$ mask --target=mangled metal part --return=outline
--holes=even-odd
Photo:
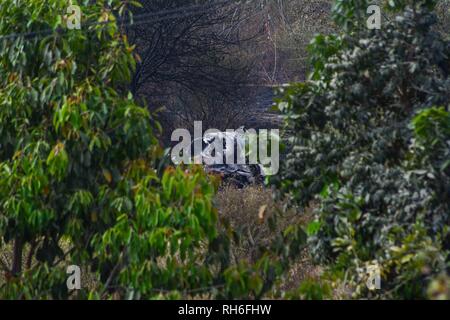
[[[224,183],[234,185],[240,188],[253,184],[258,184],[263,183],[264,177],[261,170],[259,165],[232,165],[225,164],[221,165],[205,165],[205,171],[208,173],[216,174],[221,176]]]
[[[199,156],[204,160],[204,168],[206,172],[221,176],[224,183],[231,184],[241,188],[251,184],[256,184],[263,183],[264,179],[264,174],[260,164],[236,164],[239,157],[237,154],[241,154],[241,161],[248,163],[248,158],[246,154],[242,155],[242,152],[245,153],[246,136],[244,131],[241,129],[233,132],[217,132],[205,134],[202,140],[205,146]],[[214,163],[216,156],[213,151],[216,149],[214,145],[215,141],[223,141],[223,161],[219,164]],[[229,163],[230,158],[234,160],[234,163]]]

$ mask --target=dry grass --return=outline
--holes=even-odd
[[[290,225],[295,224],[305,225],[311,220],[312,214],[312,209],[300,211],[287,207],[286,203],[275,201],[271,190],[262,186],[249,186],[243,189],[238,189],[232,186],[225,186],[219,192],[216,198],[216,205],[219,210],[220,217],[228,219],[232,227],[237,229],[246,236],[241,238],[239,243],[235,244],[232,248],[232,252],[237,262],[243,259],[253,261],[257,258],[259,247],[268,245],[275,237],[280,232]],[[298,288],[301,282],[307,279],[317,279],[321,272],[320,267],[314,265],[311,260],[307,249],[306,248],[300,257],[294,262],[291,268],[280,282],[277,290],[286,291]],[[277,218],[277,227],[273,230],[269,227],[268,220],[273,218]],[[263,220],[261,217],[262,208],[265,208]]]
[[[281,206],[274,201],[271,190],[265,188],[261,186],[249,186],[243,189],[239,189],[233,186],[224,186],[217,195],[216,200],[216,206],[219,211],[220,218],[228,221],[234,230],[243,235],[233,247],[232,253],[237,261],[243,259],[250,260],[251,263],[257,258],[257,252],[259,247],[268,245],[275,236],[277,232],[283,228],[283,221],[278,221],[278,225],[276,230],[271,230],[268,220],[277,218],[282,211]],[[286,212],[293,217],[296,217],[290,212]]]

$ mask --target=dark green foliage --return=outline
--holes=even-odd
[[[346,28],[347,32],[341,36],[317,37],[311,47],[313,66],[311,81],[286,88],[278,107],[286,116],[290,135],[289,146],[290,150],[281,173],[276,182],[282,191],[289,193],[294,202],[305,205],[315,198],[320,200],[311,244],[313,253],[318,260],[331,263],[336,271],[348,272],[350,282],[356,287],[355,295],[409,298],[420,298],[426,295],[428,281],[440,272],[446,272],[449,243],[448,229],[450,214],[450,120],[449,115],[450,93],[450,43],[435,29],[436,17],[433,11],[433,1],[389,1],[390,8],[401,12],[392,21],[383,23],[381,30],[367,30],[363,24],[354,24]],[[365,267],[378,264],[382,273],[382,291],[368,292],[365,286]],[[359,7],[346,1],[338,1],[339,23],[345,23],[345,16],[354,17]]]

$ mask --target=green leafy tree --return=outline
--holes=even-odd
[[[277,238],[273,246],[263,248],[256,264],[243,263],[231,265],[228,248],[234,231],[220,223],[213,202],[215,183],[198,168],[163,168],[162,153],[155,136],[157,125],[145,107],[138,106],[127,89],[135,64],[134,52],[121,28],[122,24],[129,21],[127,1],[79,1],[82,11],[81,30],[67,30],[67,1],[5,0],[0,3],[0,144],[0,242],[1,258],[0,297],[32,299],[59,298],[117,298],[140,299],[162,297],[182,297],[207,294],[211,297],[259,297],[270,289],[276,278],[287,266],[289,256],[297,254],[305,240],[301,229],[292,227]],[[83,272],[82,290],[70,292],[66,285],[67,265],[79,265]],[[9,260],[4,257],[7,252],[11,252]]]
[[[419,1],[388,1],[387,5],[395,17],[390,21],[384,21],[381,30],[368,30],[363,23],[366,1],[337,1],[334,14],[338,23],[345,26],[343,35],[317,36],[311,44],[311,57],[314,68],[308,82],[293,85],[284,91],[284,98],[279,101],[279,108],[286,116],[288,127],[289,151],[280,175],[275,182],[296,204],[307,205],[315,198],[320,203],[316,211],[316,219],[311,226],[311,245],[313,254],[319,261],[330,263],[334,272],[347,275],[356,296],[374,297],[418,298],[427,296],[427,284],[439,274],[448,271],[450,195],[450,136],[449,99],[450,43],[436,29],[435,1]],[[376,264],[381,268],[382,287],[380,291],[369,292],[366,287],[367,267]]]

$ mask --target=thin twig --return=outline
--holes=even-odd
[[[5,272],[10,273],[11,273],[11,271],[8,267],[8,265],[4,262],[2,258],[0,258],[0,265]]]

